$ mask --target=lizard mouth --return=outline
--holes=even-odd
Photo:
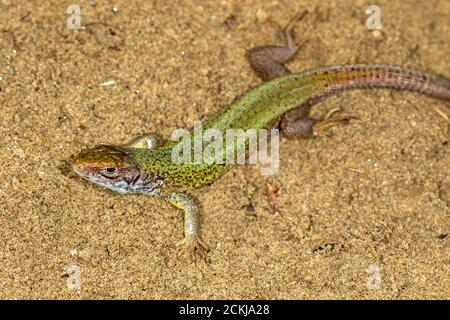
[[[82,175],[83,171],[82,165],[78,163],[77,163],[76,159],[75,161],[72,165],[72,167],[73,171],[79,175]]]
[[[90,171],[89,170],[85,164],[79,163],[76,161],[72,164],[72,168],[75,173],[83,178],[90,180],[89,179],[89,178],[91,175]]]

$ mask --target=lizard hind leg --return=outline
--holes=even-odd
[[[285,45],[281,46],[269,45],[257,47],[250,49],[248,53],[248,58],[252,68],[263,80],[267,81],[290,73],[289,69],[283,64],[285,63],[294,57],[297,52],[303,45],[307,41],[303,41],[299,46],[295,42],[292,35],[292,29],[295,23],[303,18],[307,12],[306,11],[297,13],[284,30]]]
[[[302,110],[302,106],[292,112],[289,117],[283,117],[280,126],[283,134],[288,137],[306,138],[310,138],[322,135],[326,130],[337,125],[344,124],[348,124],[351,120],[360,118],[354,116],[348,115],[337,117],[332,116],[337,110],[332,110],[324,117],[326,118],[320,120],[311,118],[306,116],[306,112],[302,114],[296,110]],[[295,113],[299,113],[301,116],[295,117]]]

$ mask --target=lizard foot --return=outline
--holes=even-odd
[[[286,47],[292,50],[291,56],[294,56],[297,51],[308,41],[306,40],[298,44],[296,44],[293,38],[292,30],[294,26],[297,22],[302,20],[308,13],[307,11],[302,11],[301,13],[299,10],[284,29],[283,31],[286,44]]]
[[[207,261],[209,261],[207,254],[209,250],[208,246],[199,238],[195,239],[187,238],[185,238],[176,244],[179,251],[183,255],[187,253],[191,259],[193,259],[198,256]]]
[[[294,112],[282,118],[280,126],[284,135],[288,137],[307,138],[317,137],[318,136],[323,135],[324,132],[331,127],[341,124],[348,124],[351,120],[360,118],[350,115],[345,115],[338,117],[331,116],[338,111],[338,109],[334,109],[329,112],[323,120],[318,120],[307,117],[305,117],[302,109],[296,109]],[[297,112],[297,110],[302,112]]]

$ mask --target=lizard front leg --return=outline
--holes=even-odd
[[[152,133],[149,133],[142,135],[135,138],[124,146],[131,148],[150,149],[156,148],[162,144],[161,141],[163,140],[156,134]]]
[[[199,225],[199,219],[200,211],[197,205],[192,197],[184,193],[177,192],[173,192],[163,197],[176,207],[184,211],[184,238],[179,244],[188,249],[192,253],[199,252],[202,256],[208,251],[207,247],[201,239],[199,233],[200,226]]]

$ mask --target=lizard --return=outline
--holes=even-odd
[[[247,91],[209,120],[203,130],[214,128],[221,131],[233,128],[244,129],[259,129],[273,126],[280,129],[286,137],[310,138],[318,136],[329,127],[348,122],[354,117],[347,116],[316,119],[309,117],[309,112],[312,106],[339,92],[356,89],[384,88],[411,91],[445,101],[450,101],[450,80],[442,76],[393,65],[369,64],[362,64],[321,67],[293,74],[284,64],[292,59],[302,45],[295,43],[292,33],[293,24],[301,17],[297,14],[283,30],[285,45],[269,45],[256,47],[247,51],[247,56],[252,68],[265,82]],[[156,134],[145,134],[124,145],[101,145],[83,152],[74,158],[72,166],[75,173],[91,182],[120,194],[142,194],[159,197],[169,202],[184,212],[184,239],[178,243],[192,253],[198,252],[205,255],[209,248],[201,239],[199,222],[200,210],[194,199],[188,192],[193,189],[208,185],[217,180],[233,166],[226,163],[175,163],[172,158],[172,152],[179,140],[162,143]]]

